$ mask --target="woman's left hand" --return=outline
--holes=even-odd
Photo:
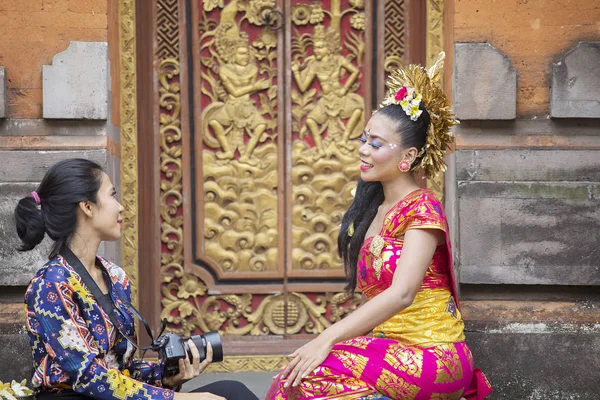
[[[295,387],[310,373],[324,361],[330,353],[332,346],[319,337],[301,347],[289,356],[293,359],[286,365],[282,371],[276,378],[281,380],[288,377],[287,381],[284,386],[289,387],[291,385]]]
[[[201,374],[212,361],[213,353],[210,343],[207,344],[206,359],[200,362],[200,355],[197,348],[191,339],[189,339],[188,343],[192,356],[192,363],[186,353],[186,359],[179,359],[179,374],[163,378],[163,383],[171,387],[177,387]]]

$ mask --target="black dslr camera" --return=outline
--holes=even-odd
[[[154,345],[158,352],[159,359],[163,361],[164,365],[164,375],[169,376],[176,375],[179,371],[179,359],[185,359],[187,353],[191,363],[193,359],[192,354],[187,342],[189,338],[183,338],[177,334],[167,333],[157,338]],[[200,363],[206,359],[208,342],[211,344],[213,352],[213,362],[219,362],[223,361],[223,355],[222,342],[219,333],[215,331],[211,331],[204,334],[191,336],[190,338],[196,346],[200,355]]]

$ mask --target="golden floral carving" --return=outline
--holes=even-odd
[[[203,0],[203,5],[204,11],[209,12],[218,7],[223,9],[224,5],[224,0]]]
[[[264,25],[259,17],[275,5],[274,1],[255,0],[243,2],[231,2],[222,9],[219,22],[205,15],[200,30],[201,48],[211,50],[201,57],[202,71],[202,93],[208,100],[201,114],[203,141],[206,147],[202,154],[205,204],[204,221],[205,252],[224,272],[245,271],[257,272],[277,270],[278,218],[277,198],[278,172],[278,161],[276,141],[277,85],[273,84],[276,78],[276,56],[277,38],[268,27],[263,27],[259,37],[250,45],[246,31],[242,33],[235,16],[240,14],[255,26]]]
[[[307,25],[310,21],[311,13],[311,9],[309,5],[305,4],[297,4],[293,7],[292,14],[292,20],[294,24],[299,25]]]
[[[365,29],[365,14],[363,13],[358,13],[354,15],[350,18],[350,23],[352,27],[358,30],[364,31]]]
[[[160,166],[161,176],[160,193],[161,241],[165,247],[161,255],[161,275],[162,291],[176,291],[176,299],[179,303],[165,305],[165,298],[162,299],[163,308],[160,318],[164,318],[176,306],[179,318],[186,319],[194,313],[194,306],[186,300],[193,297],[205,295],[207,289],[203,282],[183,270],[183,221],[182,212],[183,196],[182,173],[181,112],[179,50],[178,23],[165,23],[161,27],[163,34],[158,36],[158,47],[164,49],[159,59],[158,74],[159,78],[160,136]],[[158,21],[178,21],[178,5],[176,0],[158,0]]]
[[[314,2],[311,6],[310,20],[308,21],[312,24],[320,24],[318,23],[324,22],[323,21],[325,17],[325,13],[320,2]]]
[[[444,0],[427,0],[427,36],[426,43],[427,65],[432,65],[439,53],[443,51],[443,16]],[[433,190],[441,201],[443,202],[444,198],[444,174],[442,171],[440,174],[431,178],[427,179],[427,187]]]
[[[289,361],[289,357],[280,355],[268,356],[225,356],[223,362],[209,364],[205,372],[273,372],[280,371]]]
[[[121,91],[120,104],[121,126],[121,144],[120,157],[121,179],[120,190],[122,194],[123,215],[123,223],[121,247],[122,257],[121,264],[129,276],[132,290],[132,303],[137,306],[138,300],[138,200],[137,139],[136,77],[135,0],[124,0],[119,2],[119,35],[120,57],[120,77]]]
[[[351,7],[358,9],[364,9],[364,0],[349,0],[349,3]]]
[[[319,22],[311,28],[302,28],[302,35],[297,29],[292,37],[292,70],[295,84],[292,88],[292,128],[294,136],[292,148],[293,244],[292,269],[341,269],[342,262],[337,253],[337,238],[342,215],[352,200],[351,193],[359,176],[357,146],[350,140],[359,136],[364,126],[364,101],[357,91],[360,86],[360,68],[364,60],[364,14],[355,8],[348,8],[342,12],[340,0],[330,2],[330,9],[322,12],[329,18],[329,27]],[[298,26],[313,24],[309,14],[316,11],[310,5],[297,4],[294,9],[292,21]],[[354,20],[353,29],[345,30],[342,42],[341,20],[345,17]],[[320,92],[315,88],[315,84],[319,84]],[[341,81],[345,73],[347,78]]]
[[[183,286],[172,282],[163,287],[163,312],[160,318],[166,318],[172,328],[170,330],[183,335],[189,335],[198,330],[205,332],[211,330],[218,330],[225,334],[258,336],[306,333],[319,333],[354,310],[360,303],[360,294],[328,293],[324,295],[317,295],[313,302],[307,294],[293,293],[264,296],[254,311],[252,305],[255,297],[260,295],[245,294],[241,295],[206,295],[206,286],[199,281],[187,285],[185,277]],[[192,284],[197,286],[195,292],[189,292]],[[287,314],[287,326],[285,318]]]
[[[244,17],[247,19],[250,24],[258,26],[264,25],[267,20],[266,16],[275,7],[276,3],[275,0],[246,0],[244,1],[238,0],[237,3],[240,11],[245,13]],[[235,3],[237,1],[231,1],[230,4]],[[224,8],[224,13],[226,12]]]
[[[186,318],[194,313],[190,303],[182,304],[186,299],[206,292],[206,286],[195,277],[183,271],[183,219],[181,215],[181,207],[183,203],[182,171],[181,118],[181,110],[180,87],[178,81],[180,72],[178,59],[164,59],[159,63],[160,101],[160,144],[161,148],[160,159],[161,180],[160,191],[161,215],[161,241],[166,247],[161,256],[161,274],[163,286],[163,291],[178,288],[177,298],[180,302],[178,311],[181,318]],[[168,306],[161,311],[161,318],[165,318],[165,313],[170,312]],[[178,278],[180,282],[173,281]]]

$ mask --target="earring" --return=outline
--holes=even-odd
[[[400,171],[404,173],[409,172],[411,164],[406,160],[402,160],[399,164],[398,167]]]

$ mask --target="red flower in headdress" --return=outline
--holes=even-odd
[[[406,96],[408,92],[407,88],[403,86],[398,91],[395,96],[395,100],[398,101],[399,101],[403,100]]]

